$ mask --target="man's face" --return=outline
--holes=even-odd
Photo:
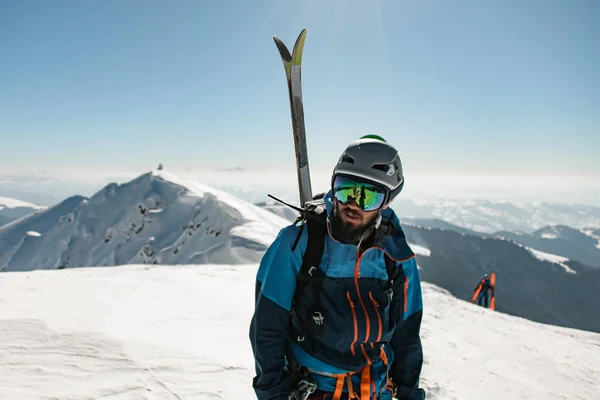
[[[335,211],[334,215],[335,227],[335,235],[345,241],[352,242],[361,240],[369,228],[373,226],[380,210],[388,206],[384,204],[386,197],[386,191],[381,186],[371,182],[348,176],[339,175],[334,177],[332,189],[335,201]]]
[[[352,201],[345,205],[336,200],[339,216],[345,229],[351,231],[360,230],[372,224],[377,216],[378,210],[368,212],[364,211],[357,205],[355,201]]]

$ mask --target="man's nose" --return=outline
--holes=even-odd
[[[348,203],[345,205],[347,206],[354,209],[360,209],[360,208],[357,203],[355,199],[353,199]]]

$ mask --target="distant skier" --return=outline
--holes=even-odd
[[[478,305],[488,308],[495,309],[495,273],[491,273],[491,278],[486,272],[475,289],[472,299],[473,304],[477,301]]]

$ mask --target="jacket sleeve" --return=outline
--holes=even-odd
[[[423,354],[420,336],[420,328],[422,316],[422,296],[420,280],[415,259],[413,258],[402,264],[399,274],[400,279],[394,279],[394,292],[393,301],[399,303],[393,305],[393,310],[398,310],[396,317],[396,330],[392,338],[391,344],[394,354],[394,358],[391,368],[391,379],[396,388],[396,398],[400,400],[420,400],[425,399],[425,391],[419,388],[419,379],[423,362]]]
[[[250,340],[255,361],[256,375],[252,382],[258,400],[274,400],[287,399],[291,391],[291,383],[285,372],[285,357],[287,348],[288,332],[291,305],[296,286],[297,272],[301,263],[301,256],[291,250],[296,234],[295,226],[290,226],[282,230],[262,258],[257,275],[255,299],[255,311],[250,326]]]

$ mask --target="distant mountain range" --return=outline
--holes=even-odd
[[[495,233],[496,236],[509,238],[530,247],[543,251],[552,253],[574,259],[593,266],[600,267],[600,229],[576,229],[566,226],[556,225],[542,228],[532,233],[500,231]]]
[[[566,226],[555,225],[542,228],[531,233],[502,231],[491,233],[485,233],[472,230],[455,225],[448,222],[436,219],[412,218],[403,218],[403,222],[417,227],[432,228],[452,231],[485,238],[506,238],[540,251],[566,257],[596,267],[600,267],[600,229],[588,228],[581,228],[577,229]]]
[[[493,233],[499,231],[518,231],[530,233],[549,225],[564,225],[576,228],[600,228],[600,207],[584,205],[554,204],[544,203],[527,203],[471,200],[435,200],[417,203],[409,199],[400,198],[394,202],[393,207],[402,218],[418,218],[443,220],[452,224],[475,231]]]

